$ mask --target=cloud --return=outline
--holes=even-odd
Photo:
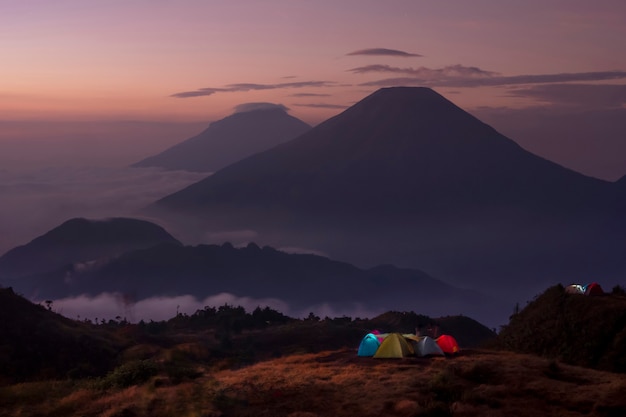
[[[53,300],[52,308],[56,312],[70,318],[77,318],[93,320],[98,319],[114,319],[118,316],[132,322],[143,320],[147,321],[152,320],[156,321],[167,320],[176,316],[176,313],[192,314],[206,306],[218,307],[226,304],[244,307],[249,313],[257,307],[268,307],[280,311],[289,311],[289,305],[282,300],[271,298],[256,299],[249,297],[241,297],[228,293],[222,293],[210,296],[200,300],[191,295],[184,295],[169,297],[161,296],[148,298],[137,301],[118,293],[103,293],[93,297],[84,295]]]
[[[331,95],[329,94],[311,93],[297,93],[289,95],[292,97],[326,97]]]
[[[361,74],[373,72],[384,72],[411,75],[425,79],[433,79],[431,80],[464,77],[480,77],[482,78],[495,76],[497,73],[489,71],[483,70],[477,67],[469,67],[461,65],[456,65],[448,66],[438,69],[432,69],[424,67],[414,68],[410,67],[404,68],[392,67],[388,65],[375,64],[354,68],[347,71],[357,74]]]
[[[605,84],[545,84],[543,85],[537,85],[525,88],[519,88],[511,90],[509,95],[516,97],[528,97],[552,104],[570,106],[583,107],[593,109],[609,109],[622,108],[626,103],[626,85],[613,84],[609,85]]]
[[[295,308],[282,300],[274,298],[255,298],[244,296],[239,296],[229,293],[220,293],[202,299],[198,299],[192,295],[164,296],[151,297],[137,301],[125,295],[117,293],[103,293],[96,296],[83,295],[53,300],[52,307],[53,311],[72,319],[105,320],[124,318],[130,322],[147,321],[159,321],[171,319],[178,313],[191,315],[207,306],[212,307],[219,307],[224,305],[241,306],[249,313],[258,307],[268,307],[294,318],[304,318],[311,312],[322,318],[327,317],[338,317],[345,316],[367,318],[383,313],[383,309],[371,309],[357,303],[344,303],[337,305],[325,303]],[[35,303],[42,303],[44,300],[34,300]]]
[[[496,73],[473,67],[467,67],[460,65],[450,66],[438,69],[432,69],[423,67],[415,69],[409,68],[397,68],[384,65],[371,65],[373,66],[360,67],[349,70],[355,73],[382,72],[400,73],[412,76],[404,77],[390,78],[366,82],[359,85],[366,86],[386,87],[402,85],[407,86],[415,85],[433,87],[469,87],[500,86],[530,84],[545,84],[571,82],[600,81],[626,79],[626,71],[616,71],[573,73],[541,74],[532,75],[501,76]]]
[[[154,168],[59,167],[34,170],[22,173],[0,172],[0,193],[2,200],[0,207],[0,218],[9,220],[0,223],[0,255],[13,247],[24,244],[73,217],[99,218],[136,216],[138,210],[170,193],[174,192],[206,177],[206,173],[197,173],[181,171],[164,171]],[[176,234],[176,230],[162,223],[169,232]]]
[[[383,56],[406,57],[422,57],[422,55],[398,50],[383,48],[371,48],[367,49],[364,49],[351,52],[346,54],[348,56],[356,56],[360,55],[373,56]]]
[[[323,81],[301,81],[299,82],[292,82],[272,84],[242,83],[229,84],[224,87],[216,88],[208,87],[195,90],[175,93],[169,97],[184,98],[207,96],[223,92],[242,92],[268,90],[279,89],[302,88],[311,87],[330,87],[335,85],[335,82]]]
[[[290,110],[285,106],[281,104],[277,104],[265,102],[252,102],[250,103],[245,103],[235,106],[234,111],[236,113],[241,113],[259,110],[268,110],[279,109],[285,111]]]
[[[318,108],[337,109],[345,109],[349,107],[350,106],[334,104],[326,103],[297,103],[292,105],[300,107]]]

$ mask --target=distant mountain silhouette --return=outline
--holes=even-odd
[[[90,261],[117,255],[130,250],[149,247],[161,243],[168,242],[176,244],[181,244],[161,227],[151,222],[128,218],[113,218],[102,220],[90,220],[82,218],[73,218],[24,245],[10,250],[0,258],[0,276],[3,280],[2,284],[8,284],[15,285],[15,279],[22,276],[45,272],[72,263]]]
[[[284,109],[277,106],[239,112],[210,124],[208,128],[199,134],[176,145],[156,155],[147,158],[132,165],[134,167],[160,167],[170,170],[183,170],[205,172],[212,172],[255,153],[266,150],[274,146],[294,138],[310,129],[308,124],[288,114]]]
[[[361,266],[388,263],[417,267],[449,281],[494,290],[525,291],[524,297],[559,276],[582,277],[599,273],[614,276],[625,273],[623,230],[615,230],[614,224],[623,224],[616,206],[619,185],[586,176],[534,155],[430,89],[399,87],[382,89],[293,140],[230,165],[207,178],[156,202],[148,210],[190,225],[200,225],[216,230],[255,230],[263,242],[275,246],[291,245],[314,248]]]
[[[84,294],[95,295],[105,292],[131,294],[138,300],[155,296],[193,295],[200,299],[222,293],[257,299],[278,299],[288,303],[292,310],[305,310],[314,306],[326,305],[337,310],[358,309],[375,313],[387,309],[402,310],[412,308],[431,315],[465,314],[480,319],[488,318],[489,309],[503,306],[495,301],[477,292],[459,289],[429,276],[424,272],[387,266],[365,269],[317,255],[289,254],[267,247],[260,247],[252,243],[242,248],[235,248],[231,244],[215,245],[183,246],[172,243],[165,243],[148,248],[132,251],[108,261],[86,266],[69,265],[44,274],[25,277],[20,284],[36,289],[39,296],[53,299]]]

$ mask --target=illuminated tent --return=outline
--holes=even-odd
[[[455,354],[459,352],[459,346],[456,340],[452,336],[448,335],[442,335],[435,340],[443,352],[450,355]]]
[[[374,355],[374,358],[401,358],[414,355],[414,351],[413,348],[401,334],[397,333],[391,333],[382,342]]]
[[[444,352],[433,338],[426,336],[422,336],[415,344],[415,351],[417,356],[444,356]]]
[[[595,282],[594,282],[590,284],[588,284],[585,288],[585,295],[592,296],[598,295],[602,295],[605,293],[604,292],[599,284]]]
[[[376,336],[376,335],[369,333],[361,340],[358,350],[358,356],[365,357],[369,357],[374,356],[380,345],[381,344]]]

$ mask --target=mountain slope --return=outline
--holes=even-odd
[[[231,244],[215,245],[183,246],[175,244],[164,244],[130,252],[109,261],[85,267],[68,266],[49,273],[26,277],[22,281],[35,288],[40,296],[54,299],[84,294],[95,295],[105,292],[132,294],[136,300],[157,296],[192,295],[199,299],[222,293],[229,293],[241,297],[277,300],[288,305],[290,312],[306,313],[312,309],[329,309],[342,312],[362,311],[370,314],[389,309],[415,309],[430,315],[464,314],[481,319],[487,318],[494,310],[503,309],[501,304],[476,292],[460,289],[433,278],[421,271],[396,268],[388,265],[369,269],[361,269],[346,263],[315,255],[289,254],[267,247],[261,248],[254,244],[235,249]]]
[[[513,315],[509,323],[498,336],[497,343],[500,347],[519,352],[537,354],[564,361],[568,363],[618,372],[626,373],[626,296],[618,294],[608,294],[601,296],[588,296],[576,294],[567,294],[561,284],[548,289],[517,314]]]
[[[310,126],[302,121],[287,114],[285,110],[279,107],[275,107],[239,112],[218,121],[211,123],[208,128],[199,134],[176,145],[156,155],[147,158],[132,165],[136,167],[160,167],[171,170],[182,170],[206,172],[212,172],[250,155],[270,148],[295,137],[309,130]]]
[[[10,250],[0,258],[0,277],[6,280],[32,274],[45,272],[71,263],[91,261],[97,259],[117,255],[130,250],[148,247],[159,243],[168,242],[179,244],[179,242],[161,227],[148,221],[128,218],[113,218],[102,220],[92,220],[81,218],[73,218],[24,245]]]
[[[65,378],[69,374],[74,377],[104,374],[109,369],[119,348],[118,343],[112,340],[109,334],[96,330],[86,323],[74,321],[48,310],[42,306],[34,304],[14,293],[11,288],[0,288],[0,335],[0,380],[19,381],[35,378]]]
[[[425,88],[390,88],[377,91],[342,113],[294,140],[230,166],[210,177],[159,201],[159,206],[190,210],[217,204],[276,206],[286,208],[314,210],[368,210],[376,213],[409,210],[437,209],[449,204],[535,204],[543,206],[583,203],[594,197],[597,189],[608,188],[608,183],[581,175],[531,154],[433,91]]]

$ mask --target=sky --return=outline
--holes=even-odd
[[[532,151],[588,175],[614,181],[626,173],[626,127],[620,116],[626,107],[626,2],[619,0],[529,0],[522,2],[475,0],[469,2],[405,0],[382,1],[362,0],[327,1],[273,0],[260,1],[164,0],[0,0],[0,165],[5,170],[30,162],[27,150],[38,149],[44,154],[33,158],[36,163],[60,164],[78,160],[90,164],[131,163],[197,133],[198,126],[228,116],[237,105],[253,102],[269,102],[288,106],[291,114],[315,126],[381,87],[400,85],[429,86]],[[75,145],[86,150],[80,155],[58,149]],[[577,127],[559,131],[559,126],[578,123]]]
[[[286,106],[291,114],[314,126],[333,116],[380,88],[394,86],[428,86],[534,153],[584,174],[614,182],[626,173],[626,2],[621,0],[528,0],[521,2],[494,0],[450,1],[412,0],[263,0],[0,0],[0,253],[27,242],[73,216],[97,217],[132,214],[137,209],[202,178],[200,174],[127,168],[131,164],[199,133],[210,124],[251,103],[272,103]],[[58,306],[72,316],[80,300],[59,300]],[[194,306],[203,300],[185,301]]]

